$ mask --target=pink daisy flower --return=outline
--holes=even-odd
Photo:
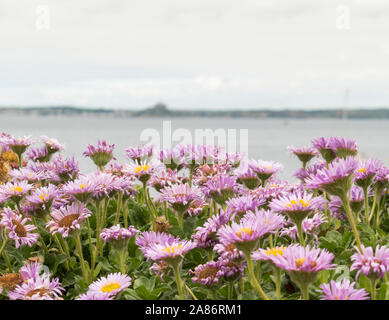
[[[50,281],[50,275],[43,275],[35,278],[31,278],[26,281],[22,284],[17,286],[14,290],[8,293],[9,300],[55,300],[59,298],[64,290],[60,283],[58,278],[54,278]]]
[[[130,286],[132,282],[131,277],[128,276],[121,273],[112,273],[107,275],[107,277],[102,277],[90,284],[88,290],[88,294],[108,294],[111,296],[115,296]]]
[[[91,211],[87,208],[85,204],[78,202],[74,202],[74,203],[55,209],[50,213],[52,220],[47,223],[47,226],[52,234],[59,233],[64,237],[67,237],[71,231],[80,230],[80,226],[83,221],[91,215]]]
[[[342,281],[337,281],[331,280],[330,284],[322,284],[319,286],[321,290],[318,292],[321,292],[320,300],[368,300],[369,298],[368,292],[364,289],[355,289],[355,282],[350,282],[350,280],[344,278]]]
[[[3,202],[10,199],[16,203],[19,203],[21,200],[23,198],[30,192],[33,187],[32,185],[28,184],[28,182],[26,181],[21,181],[17,182],[9,182],[3,185],[0,185],[0,200],[1,198]]]
[[[358,270],[356,276],[357,280],[361,272],[368,277],[372,279],[376,279],[383,278],[385,274],[389,271],[389,249],[385,246],[377,246],[373,252],[373,247],[365,247],[363,244],[360,251],[357,247],[355,248],[357,252],[351,256],[352,264],[350,270]]]
[[[264,186],[266,181],[271,177],[284,169],[283,165],[277,162],[272,161],[256,160],[252,160],[248,162],[248,168],[255,172],[260,180],[262,181],[262,186]]]
[[[53,138],[50,138],[46,136],[41,136],[40,138],[45,145],[49,154],[52,154],[63,150],[66,148],[61,144],[60,144],[58,140]]]
[[[301,289],[304,299],[309,299],[308,288],[311,283],[314,282],[317,276],[320,271],[334,268],[336,266],[332,262],[334,255],[325,249],[311,248],[308,246],[304,247],[299,245],[291,245],[282,250],[282,255],[277,255],[272,258],[272,262],[279,268],[285,270],[289,275],[292,281],[296,283]]]
[[[89,292],[89,291],[85,293],[80,295],[76,300],[113,300],[114,296],[107,292]]]
[[[0,222],[0,225],[4,227],[9,231],[8,236],[11,239],[15,241],[15,247],[18,248],[23,245],[27,244],[30,247],[35,244],[39,237],[38,233],[34,233],[30,232],[37,229],[33,224],[27,224],[30,220],[24,217],[20,214],[7,207],[2,210],[3,211]]]
[[[307,163],[312,160],[312,159],[318,155],[318,153],[315,148],[309,146],[297,148],[298,147],[289,146],[287,149],[292,152],[292,154],[296,155],[303,165],[303,168],[305,168]]]
[[[102,140],[101,142],[99,139],[96,147],[90,144],[87,145],[87,149],[84,151],[83,156],[91,158],[95,165],[101,169],[109,162],[114,158],[113,156],[114,144],[110,145],[108,145],[106,141]]]
[[[197,246],[195,243],[189,240],[181,240],[173,238],[169,238],[167,242],[161,243],[151,243],[150,245],[144,252],[145,257],[154,261],[158,261],[163,260],[170,265],[174,264],[181,260],[185,254]]]

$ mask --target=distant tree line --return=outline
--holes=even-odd
[[[59,115],[72,116],[76,115],[89,116],[122,117],[214,117],[237,118],[297,118],[301,119],[308,118],[337,118],[360,119],[389,119],[389,108],[369,109],[365,108],[353,109],[346,109],[298,110],[294,109],[274,110],[266,109],[244,110],[175,110],[169,109],[164,103],[159,103],[151,107],[140,111],[99,108],[84,108],[71,106],[33,107],[0,107],[0,114],[38,115],[39,116],[61,116]]]

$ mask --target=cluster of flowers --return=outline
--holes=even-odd
[[[249,282],[250,290],[262,299],[287,299],[287,294],[282,287],[282,277],[299,287],[303,299],[310,299],[310,288],[315,284],[317,298],[333,300],[358,299],[376,299],[376,289],[389,270],[389,248],[384,237],[373,247],[364,245],[357,226],[362,224],[379,234],[385,232],[380,229],[386,210],[386,196],[389,185],[389,169],[376,159],[358,160],[358,150],[354,141],[335,137],[314,139],[311,146],[299,148],[287,147],[303,164],[294,174],[300,183],[292,184],[279,179],[277,175],[284,167],[275,161],[249,160],[238,153],[227,153],[218,147],[202,145],[181,145],[157,152],[149,145],[125,149],[129,164],[115,163],[114,146],[100,140],[96,145],[88,145],[83,155],[90,158],[98,168],[94,173],[82,174],[75,158],[65,158],[60,154],[64,148],[57,140],[41,136],[42,146],[36,147],[31,137],[16,138],[3,132],[0,137],[0,227],[1,235],[0,256],[4,258],[0,267],[9,270],[0,277],[1,293],[10,299],[64,299],[76,288],[86,288],[76,298],[82,300],[104,300],[121,299],[136,277],[128,274],[130,240],[143,254],[145,264],[150,263],[149,269],[164,282],[172,275],[180,299],[196,296],[192,289],[200,286],[209,291],[214,299],[223,285],[227,286],[227,298],[242,296],[246,290],[245,281]],[[327,283],[317,283],[319,272],[336,269],[336,254],[321,246],[320,237],[335,228],[344,232],[350,231],[355,252],[350,258],[349,270],[355,277],[332,279]],[[63,266],[65,273],[72,271],[76,274],[78,285],[72,288],[63,289],[59,278],[53,278],[43,264],[54,249],[64,257]],[[13,246],[18,249],[25,246],[34,249],[22,252],[40,252],[42,261],[35,261],[38,256],[32,257],[14,273],[19,261],[8,254]],[[98,261],[105,257],[112,257],[111,250],[119,257],[119,272],[96,278],[102,271]],[[129,208],[135,203],[146,211],[149,223],[145,225],[134,225]],[[267,293],[263,288],[262,266],[272,269],[275,290]],[[185,256],[196,249],[205,262],[200,264],[185,264]],[[371,281],[369,292],[357,282],[361,273]],[[185,280],[191,278],[192,288]],[[108,210],[114,202],[114,212]]]

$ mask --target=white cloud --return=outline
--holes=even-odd
[[[172,106],[192,107],[200,103],[206,108],[240,107],[240,103],[253,107],[269,107],[300,106],[304,108],[315,106],[334,106],[340,103],[345,88],[358,94],[358,100],[350,99],[350,105],[389,105],[388,96],[384,88],[389,81],[388,45],[389,23],[389,3],[384,0],[346,0],[341,2],[334,0],[318,2],[310,0],[247,0],[243,1],[229,0],[85,0],[49,1],[51,30],[35,30],[36,6],[44,3],[37,0],[2,0],[0,4],[0,38],[2,42],[2,58],[0,62],[0,104],[72,104],[80,103],[91,106],[102,103],[108,106],[139,107],[161,100]],[[340,3],[350,7],[351,27],[348,31],[336,28],[337,9]]]

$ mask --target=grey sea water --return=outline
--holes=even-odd
[[[389,120],[383,120],[292,119],[288,120],[283,119],[209,118],[128,118],[124,119],[108,118],[79,117],[7,116],[1,115],[0,120],[0,131],[7,132],[17,136],[26,135],[32,135],[37,139],[41,134],[57,139],[66,146],[65,156],[74,156],[79,160],[81,169],[86,173],[95,169],[90,159],[83,158],[82,153],[88,143],[96,143],[98,139],[105,139],[110,143],[115,143],[115,155],[119,161],[125,161],[124,150],[129,146],[139,145],[141,132],[146,129],[156,129],[162,135],[163,121],[171,121],[172,131],[181,128],[188,129],[194,137],[194,129],[236,129],[239,138],[239,129],[248,129],[248,158],[268,160],[274,160],[282,163],[286,167],[280,177],[293,180],[292,174],[300,165],[299,161],[288,152],[286,148],[290,145],[299,146],[308,145],[313,138],[324,136],[341,136],[356,140],[362,158],[374,157],[381,160],[387,165],[389,161]]]

